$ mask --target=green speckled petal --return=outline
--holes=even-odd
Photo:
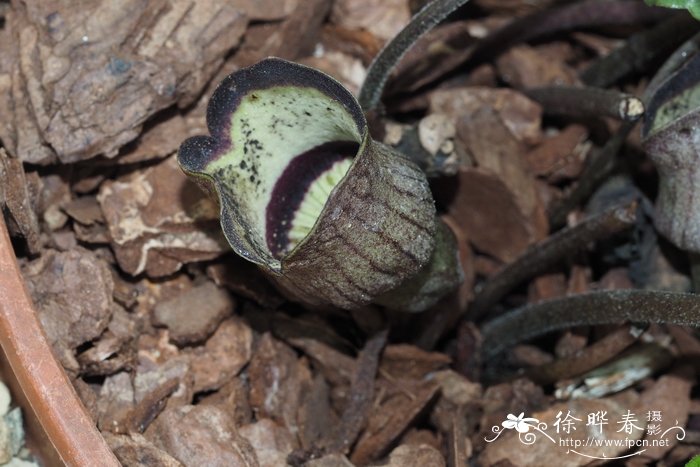
[[[211,136],[198,136],[184,141],[177,157],[183,170],[204,183],[219,199],[221,207],[221,224],[228,241],[237,253],[262,267],[289,296],[312,307],[337,307],[350,309],[366,305],[420,271],[430,262],[435,244],[436,222],[434,204],[425,175],[402,155],[371,139],[363,113],[354,97],[332,78],[316,70],[279,59],[268,59],[230,75],[218,87],[209,104],[207,122]]]

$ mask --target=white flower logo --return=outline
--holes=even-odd
[[[502,426],[506,429],[516,429],[520,433],[528,433],[531,428],[536,426],[539,420],[535,418],[524,418],[524,412],[521,412],[517,417],[512,414],[508,414],[506,420],[502,422]],[[532,422],[535,425],[531,425]]]

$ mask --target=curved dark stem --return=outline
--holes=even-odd
[[[378,106],[386,83],[390,74],[399,61],[418,39],[462,5],[466,4],[470,0],[434,0],[421,9],[411,20],[405,28],[384,47],[370,65],[367,75],[359,94],[358,101],[365,112],[372,111]]]
[[[517,309],[487,323],[482,328],[484,358],[492,358],[515,344],[537,337],[552,331],[578,326],[608,324],[624,321],[658,323],[670,323],[679,325],[700,326],[700,295],[693,294],[640,290],[615,290],[589,293],[551,300]]]
[[[527,41],[547,35],[578,28],[610,25],[648,23],[658,21],[671,13],[661,8],[654,8],[646,6],[643,2],[635,0],[584,0],[556,8],[539,11],[524,17],[517,19],[480,42],[469,59],[470,63],[479,62],[493,58],[514,44]]]
[[[637,201],[628,204],[611,208],[599,215],[591,217],[572,227],[564,229],[554,234],[544,241],[531,247],[516,260],[509,264],[488,281],[478,290],[474,299],[468,308],[467,318],[475,322],[487,312],[515,287],[527,279],[545,271],[568,255],[587,247],[591,243],[609,237],[633,226],[636,219]]]
[[[700,24],[687,13],[676,14],[652,28],[639,33],[629,38],[623,46],[614,50],[605,56],[595,61],[586,69],[580,75],[582,81],[589,86],[602,87],[608,87],[631,73],[645,71],[660,58],[670,53],[692,34],[698,31]]]

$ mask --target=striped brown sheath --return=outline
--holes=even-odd
[[[334,307],[352,309],[366,305],[410,282],[411,290],[392,301],[409,311],[420,311],[404,304],[423,290],[422,283],[411,282],[422,271],[431,271],[436,258],[440,259],[441,280],[436,293],[435,280],[430,285],[431,298],[413,301],[423,309],[459,283],[460,277],[454,241],[440,241],[441,252],[435,251],[438,222],[427,179],[421,170],[402,155],[370,138],[365,117],[353,96],[335,80],[316,70],[279,59],[268,59],[230,75],[217,88],[209,104],[207,120],[211,136],[198,136],[183,142],[177,158],[184,171],[204,184],[220,200],[222,229],[235,252],[260,266],[292,299],[316,308]],[[297,242],[299,218],[308,219],[307,206],[319,185],[329,191],[307,234]]]

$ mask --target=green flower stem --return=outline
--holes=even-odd
[[[624,321],[658,323],[670,323],[679,325],[696,326],[700,325],[700,296],[693,294],[639,290],[615,290],[594,292],[546,301],[517,309],[487,323],[482,328],[484,358],[492,358],[515,344],[541,336],[549,332],[579,326],[610,324]]]

